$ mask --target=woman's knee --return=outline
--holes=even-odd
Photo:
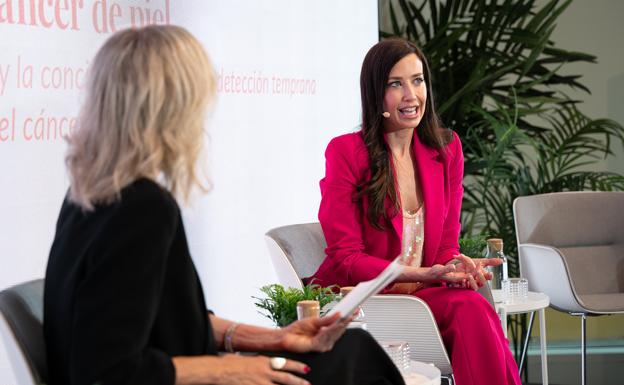
[[[445,307],[444,316],[446,322],[465,322],[471,319],[484,321],[494,315],[495,317],[495,312],[491,304],[479,293],[472,290],[458,290],[458,292],[449,298]],[[453,291],[457,289],[449,289]]]
[[[352,347],[355,346],[365,346],[373,344],[378,345],[377,343],[370,333],[365,330],[358,328],[354,328],[350,329],[347,329],[344,334],[339,340],[338,342]]]
[[[491,305],[484,296],[477,292],[473,290],[466,289],[464,290],[458,290],[457,296],[455,294],[449,302],[457,306],[468,306],[472,308],[477,307],[491,307]],[[455,290],[457,289],[448,289],[451,290]]]
[[[347,329],[344,334],[336,343],[332,351],[339,354],[343,352],[351,355],[355,352],[368,356],[377,356],[383,353],[383,349],[370,333],[362,329],[355,328],[353,329]]]

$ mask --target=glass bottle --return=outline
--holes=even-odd
[[[348,328],[359,328],[367,331],[367,325],[366,323],[364,310],[360,307],[358,307],[358,315],[349,323]],[[347,285],[347,287],[340,287],[340,299],[344,298],[348,294],[355,288]]]
[[[491,258],[499,258],[503,260],[503,264],[496,266],[489,266],[488,269],[492,274],[493,276],[491,281],[489,281],[492,290],[498,290],[502,289],[502,282],[508,279],[508,265],[507,258],[503,251],[503,240],[499,238],[492,238],[487,240],[487,253],[486,257]]]

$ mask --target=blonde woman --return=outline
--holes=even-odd
[[[77,130],[70,139],[66,161],[71,181],[69,192],[62,206],[46,272],[44,311],[44,325],[49,371],[48,385],[267,384],[403,384],[400,374],[378,345],[365,332],[348,332],[341,337],[346,326],[335,317],[302,320],[282,329],[269,329],[236,323],[220,318],[206,310],[201,286],[188,250],[183,224],[176,198],[188,199],[189,192],[198,182],[195,165],[202,142],[204,109],[215,96],[215,80],[210,63],[199,43],[183,28],[171,26],[152,26],[122,31],[112,36],[99,51],[92,64],[89,87]],[[222,350],[267,352],[255,355],[217,354]]]

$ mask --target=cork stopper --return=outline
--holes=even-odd
[[[487,240],[488,247],[491,251],[495,252],[499,252],[503,250],[503,240],[500,238],[491,238]]]
[[[298,302],[297,303],[297,318],[300,319],[311,317],[320,317],[320,306],[319,301],[313,300],[303,300]]]
[[[354,286],[345,286],[340,288],[340,293],[343,297],[350,293],[354,288]]]

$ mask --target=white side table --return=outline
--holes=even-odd
[[[539,312],[540,330],[540,343],[541,357],[542,379],[543,385],[548,385],[547,360],[547,346],[546,337],[545,310],[549,305],[549,297],[543,293],[529,292],[526,300],[510,303],[496,302],[495,307],[501,321],[505,337],[507,337],[507,315],[525,313],[531,313],[528,333],[523,350],[520,366],[524,360],[528,344],[528,338],[536,310]],[[502,290],[491,290],[495,299],[502,298]]]

